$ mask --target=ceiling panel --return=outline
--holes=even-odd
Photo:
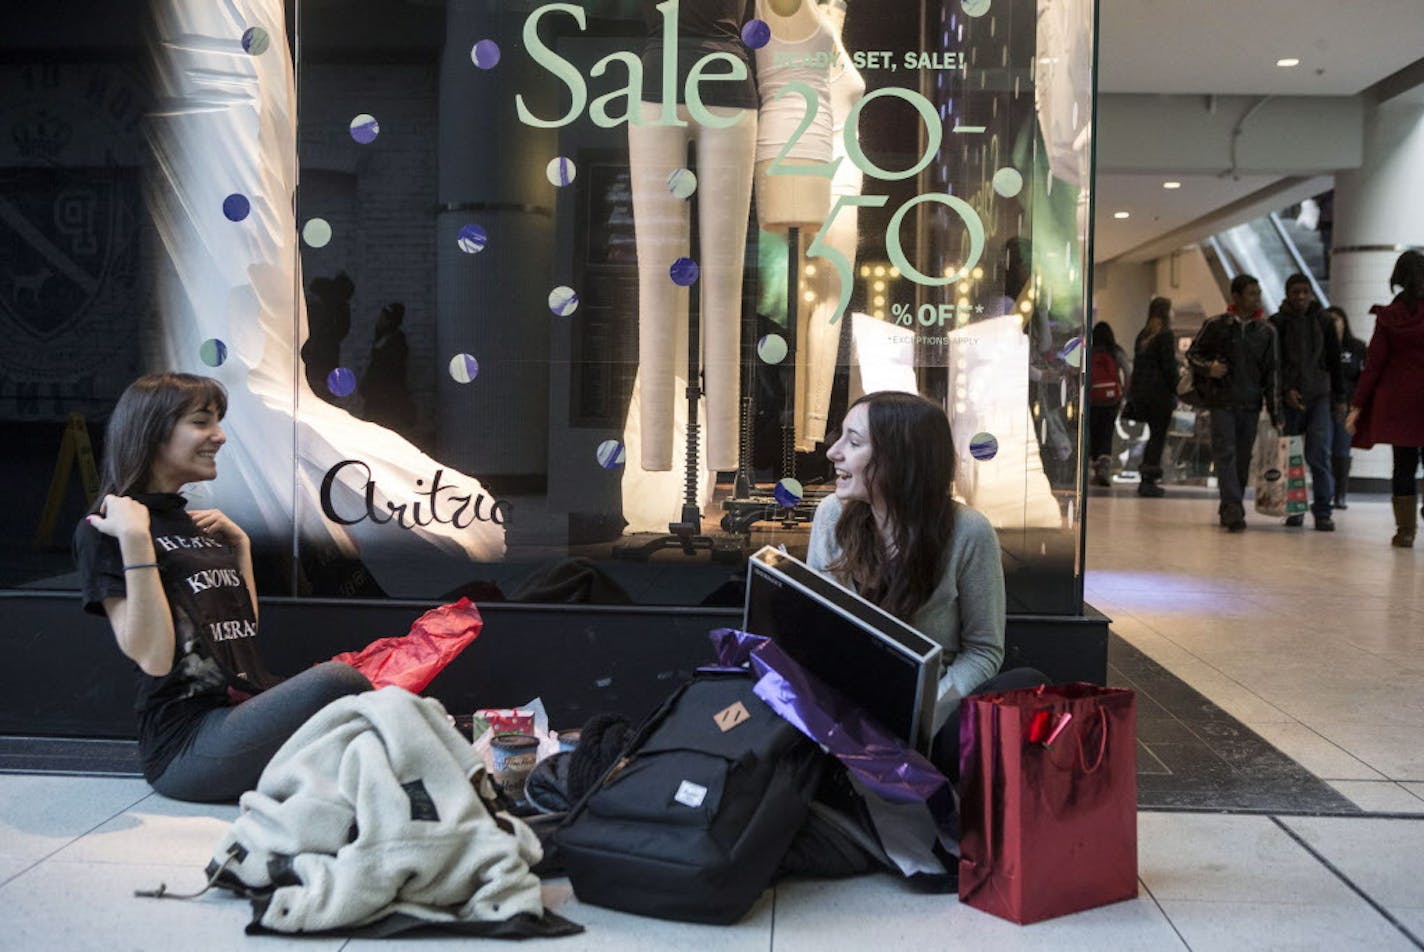
[[[1101,92],[1254,94],[1265,95],[1354,95],[1424,56],[1424,0],[1241,0],[1232,4],[1213,0],[1100,0],[1099,88]],[[1301,65],[1287,70],[1273,65],[1279,57],[1299,57]]]
[[[1179,181],[1182,187],[1173,191],[1162,188],[1167,176],[1112,174],[1097,177],[1094,246],[1094,258],[1098,261],[1112,260],[1164,234],[1198,219],[1216,209],[1248,196],[1278,180],[1277,176],[1246,176],[1236,179],[1214,176],[1171,176],[1170,180]],[[1124,220],[1114,218],[1114,212],[1126,211],[1132,216]]]

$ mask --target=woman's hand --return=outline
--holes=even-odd
[[[1345,418],[1344,426],[1348,433],[1353,436],[1356,431],[1356,427],[1360,412],[1360,407],[1351,407]]]
[[[129,497],[110,494],[106,496],[100,506],[98,513],[87,516],[86,521],[100,532],[120,540],[129,539],[147,539],[150,531],[149,510],[145,505]]]
[[[247,547],[249,543],[247,535],[229,518],[220,510],[214,509],[193,510],[188,513],[199,529],[207,536],[215,540],[239,549]]]

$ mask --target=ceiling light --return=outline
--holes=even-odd
[[[1119,211],[1114,213],[1113,218],[1121,220],[1130,218],[1130,213],[1126,211]]]
[[[1285,68],[1294,67],[1300,65],[1300,60],[1297,58],[1283,58],[1276,61],[1276,66]]]
[[[1165,181],[1163,184],[1163,189],[1172,190],[1181,189],[1182,183],[1178,181]]]

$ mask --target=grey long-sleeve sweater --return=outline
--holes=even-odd
[[[988,519],[974,510],[961,505],[956,509],[953,536],[941,579],[929,599],[909,621],[910,625],[943,645],[944,653],[934,720],[934,731],[939,730],[964,697],[998,672],[1004,656],[1005,592],[999,541]],[[842,554],[834,533],[843,508],[839,499],[831,495],[818,504],[813,523],[807,558],[809,566],[832,578],[828,566]]]

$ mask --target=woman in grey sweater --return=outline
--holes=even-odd
[[[826,454],[836,469],[835,491],[816,508],[807,562],[940,643],[945,649],[935,712],[934,763],[951,776],[957,775],[959,704],[964,695],[1043,683],[1042,674],[1022,668],[996,678],[1004,656],[1005,592],[998,537],[987,519],[976,511],[954,502],[951,495],[955,458],[949,422],[940,406],[914,394],[887,391],[865,395],[848,409],[840,436]]]

